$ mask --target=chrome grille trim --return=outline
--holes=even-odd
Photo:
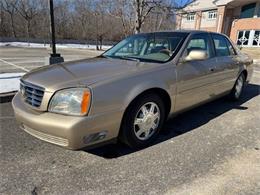
[[[41,104],[44,95],[44,91],[45,89],[36,85],[26,82],[22,80],[20,82],[20,90],[24,99],[26,103],[34,107],[39,108]]]

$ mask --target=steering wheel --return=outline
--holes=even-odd
[[[168,49],[163,49],[158,52],[161,53],[165,54],[169,56],[171,56],[171,51]]]

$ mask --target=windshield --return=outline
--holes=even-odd
[[[134,35],[123,40],[109,50],[103,54],[103,56],[113,58],[123,59],[130,60],[135,60],[157,62],[165,62],[171,59],[172,55],[176,55],[177,48],[187,35],[186,33],[177,33],[171,32],[173,33],[154,33]]]

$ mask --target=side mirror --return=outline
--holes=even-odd
[[[186,57],[185,58],[184,60],[187,61],[200,60],[204,60],[208,58],[207,52],[203,50],[192,50],[188,53],[190,54]]]

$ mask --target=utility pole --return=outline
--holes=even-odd
[[[49,60],[49,64],[52,64],[64,62],[64,58],[63,57],[62,58],[60,54],[56,53],[56,47],[55,32],[55,28],[54,13],[53,4],[53,0],[49,0],[50,17],[50,27],[52,42],[52,53],[50,55]]]

